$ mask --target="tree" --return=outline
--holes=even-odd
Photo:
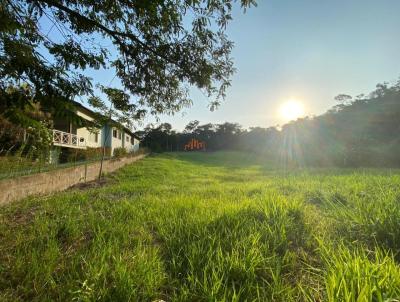
[[[197,120],[196,120],[189,122],[185,127],[184,132],[187,133],[193,133],[199,125],[201,123]]]
[[[111,105],[108,107],[101,99],[97,97],[92,97],[88,99],[89,103],[95,110],[96,117],[91,127],[86,127],[91,131],[96,132],[104,127],[114,127],[121,128],[121,125],[124,123],[129,125],[131,122],[129,118],[129,111],[125,110],[117,111],[113,109],[112,104],[116,104],[124,102],[129,96],[125,93],[117,89],[102,87],[100,87],[105,95],[106,95],[108,100]],[[98,179],[100,180],[102,176],[103,164],[106,153],[106,143],[110,138],[111,130],[105,132],[104,140],[102,144],[102,152],[99,170],[99,174]]]
[[[173,142],[176,148],[176,133],[172,130],[172,126],[168,123],[164,123],[156,127],[151,124],[147,125],[141,133],[141,137],[142,139],[141,144],[149,148],[153,151],[156,152],[171,151],[173,148]]]
[[[196,136],[198,138],[203,141],[210,141],[213,136],[215,132],[215,125],[208,123],[209,124],[199,125],[195,130],[194,128],[194,133]]]
[[[115,109],[130,113],[131,118],[140,118],[147,114],[173,113],[192,103],[188,92],[189,86],[195,86],[204,91],[211,99],[210,108],[214,109],[224,96],[234,70],[230,55],[233,45],[225,33],[226,26],[232,18],[231,13],[234,0],[154,0],[138,1],[106,0],[102,1],[94,0],[81,1],[73,0],[0,0],[0,106],[6,108],[6,115],[18,117],[18,113],[28,98],[41,104],[41,108],[55,114],[69,114],[81,122],[70,101],[77,98],[94,97],[94,81],[83,74],[85,69],[111,69],[119,79],[123,87],[118,94],[128,93],[128,98],[110,98]],[[18,86],[23,83],[29,86],[29,90],[18,90],[11,94],[6,89],[11,86]],[[254,0],[240,0],[243,9],[256,4]],[[50,24],[46,29],[43,24]]]
[[[0,154],[7,153],[30,156],[33,159],[44,161],[48,159],[52,138],[49,128],[52,124],[51,116],[42,110],[39,104],[35,103],[31,100],[27,100],[24,106],[19,109],[16,113],[17,116],[13,119],[7,119],[4,115],[5,109],[0,106]],[[17,94],[19,90],[27,89],[22,85],[20,88],[10,87],[6,90],[10,95]],[[18,119],[19,123],[15,123],[16,119]]]
[[[352,96],[345,94],[340,94],[338,95],[334,98],[334,99],[341,104],[347,105],[351,102],[352,98]]]

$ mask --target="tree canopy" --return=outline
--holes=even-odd
[[[235,69],[230,55],[233,45],[225,33],[226,26],[232,18],[231,14],[234,3],[239,2],[243,9],[256,5],[255,0],[143,0],[135,1],[113,0],[0,0],[0,106],[4,114],[18,119],[30,103],[38,102],[42,109],[61,115],[75,115],[70,101],[79,97],[100,99],[95,94],[96,83],[84,74],[85,69],[110,69],[120,81],[123,88],[109,87],[104,89],[117,89],[107,94],[115,109],[128,113],[132,118],[140,118],[147,114],[173,113],[192,103],[188,90],[192,85],[204,91],[210,98],[210,108],[214,109],[224,97]]]

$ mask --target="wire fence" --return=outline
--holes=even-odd
[[[72,152],[69,156],[63,157],[59,154],[55,156],[56,160],[52,160],[52,156],[43,157],[43,160],[37,157],[33,157],[29,155],[22,156],[21,153],[15,154],[0,154],[0,180],[12,178],[44,172],[89,164],[101,161],[102,157],[102,150],[87,150],[82,153],[76,153]],[[132,152],[126,152],[126,150],[122,148],[115,148],[112,156],[110,156],[112,150],[106,150],[104,160],[115,159],[126,157],[134,156],[150,152],[147,148],[140,148]]]
[[[83,160],[78,160],[70,162],[62,163],[53,163],[37,161],[31,161],[25,158],[9,157],[2,156],[4,157],[0,157],[0,180],[12,178],[55,170],[61,169],[99,162],[102,158],[94,158]],[[106,156],[104,160],[110,159],[112,157]]]

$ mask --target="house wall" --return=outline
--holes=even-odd
[[[103,129],[98,129],[97,142],[95,141],[95,137],[96,137],[95,133],[91,133],[86,127],[81,127],[83,128],[78,128],[76,132],[77,136],[82,137],[85,139],[86,145],[87,147],[94,148],[98,148],[102,146],[102,139],[101,141],[102,133]],[[94,119],[90,116],[78,110],[77,114],[83,118],[89,121],[93,121]]]
[[[77,111],[77,115],[89,121],[93,121],[94,119],[94,118],[83,112],[78,109]]]
[[[82,127],[77,129],[74,126],[73,133],[79,137],[84,139],[87,147],[94,148],[98,148],[104,146],[111,149],[111,154],[113,155],[115,149],[121,147],[125,148],[129,152],[136,152],[139,148],[139,142],[135,137],[133,143],[132,143],[131,139],[131,134],[124,131],[115,127],[105,126],[102,129],[98,129],[97,143],[95,137],[95,133],[91,133],[86,127]],[[77,114],[81,117],[89,121],[93,121],[94,119],[91,115],[86,112],[78,109]],[[113,135],[113,130],[117,130],[120,134],[115,137]],[[69,132],[69,130],[65,129],[69,127],[65,127],[62,129],[57,129],[62,131]]]
[[[140,145],[140,141],[138,139],[134,138],[134,144],[132,146],[132,150],[133,152],[137,152],[139,149]]]
[[[124,143],[124,147],[129,153],[138,151],[139,147],[139,140],[133,137],[133,141],[132,143],[132,138],[131,134],[127,133],[123,134],[125,135]]]
[[[94,148],[98,148],[102,146],[101,143],[102,130],[98,129],[97,139],[97,143],[96,140],[96,135],[95,133],[91,133],[87,128],[78,128],[77,131],[77,135],[78,137],[82,137],[85,139],[86,145],[87,147]]]
[[[123,131],[115,127],[113,127],[111,133],[111,154],[114,155],[114,150],[117,148],[123,147],[123,143],[124,135]],[[117,132],[117,137],[114,137],[113,132],[115,129]],[[118,133],[120,133],[120,139]]]
[[[125,141],[126,144],[125,147],[128,152],[134,152],[138,151],[139,147],[139,140],[138,140],[135,138],[133,138],[133,144],[132,142],[130,134],[129,136],[129,141]]]
[[[132,151],[131,150],[131,135],[125,132],[124,135],[124,147],[127,151],[128,152]]]
[[[114,128],[109,128],[110,134],[109,133],[110,138],[108,142],[107,146],[111,148],[111,154],[114,154],[114,150],[121,147],[125,148],[129,153],[132,152],[136,152],[139,148],[139,140],[138,140],[134,138],[134,142],[132,145],[131,138],[131,134],[128,133],[123,130],[113,127]],[[121,139],[117,138],[120,136],[114,137],[113,132],[113,130],[116,130],[120,132],[120,135]]]

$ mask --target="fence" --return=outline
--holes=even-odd
[[[76,184],[88,181],[94,180],[98,177],[100,165],[99,161],[94,163],[76,166],[63,169],[58,169],[53,171],[9,179],[0,180],[0,205],[15,201],[31,195],[42,195],[64,190]],[[141,159],[147,155],[145,154],[138,154],[138,155],[106,160],[103,164],[103,172],[108,173],[112,172],[128,164]]]
[[[52,163],[40,161],[35,161],[28,158],[15,156],[2,156],[0,159],[0,180],[3,179],[13,178],[28,175],[39,173],[46,172],[58,169],[62,169],[72,167],[93,163],[99,161],[102,159],[98,157],[85,160],[75,160],[70,162],[64,163]],[[105,157],[105,160],[110,159],[110,157]]]

